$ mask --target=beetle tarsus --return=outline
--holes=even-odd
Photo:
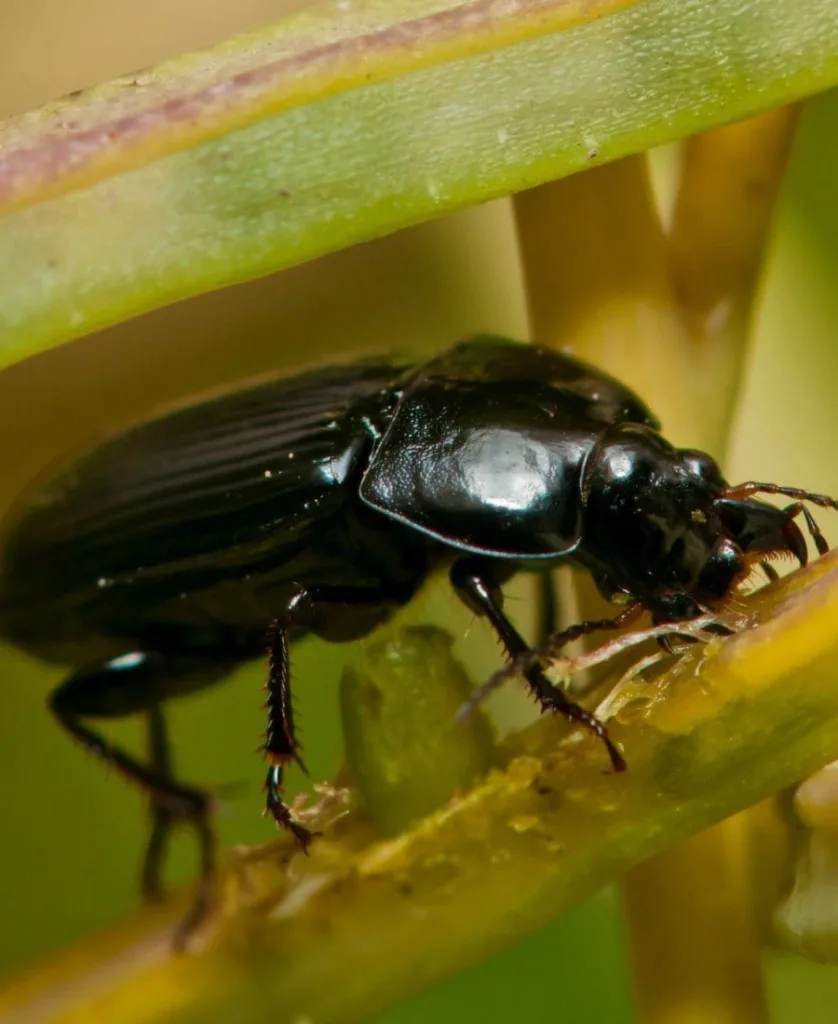
[[[535,684],[531,684],[541,708],[542,713],[549,711],[555,714],[562,714],[571,722],[581,725],[595,734],[605,745],[615,772],[623,772],[627,766],[624,759],[610,738],[605,724],[593,714],[569,699],[562,689],[552,684],[539,671],[539,676]]]
[[[283,768],[278,765],[271,765],[268,770],[265,787],[266,791],[266,813],[273,817],[278,827],[284,828],[292,834],[301,846],[303,852],[308,855],[310,842],[320,834],[312,831],[296,821],[291,810],[282,798],[281,793],[283,777]]]

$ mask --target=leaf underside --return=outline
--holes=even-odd
[[[0,365],[184,297],[275,271],[434,217],[740,118],[831,86],[838,80],[838,8],[829,0],[523,0],[503,5],[484,0],[368,0],[316,9],[219,47],[119,81],[7,123],[0,131]]]

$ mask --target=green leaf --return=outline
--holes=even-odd
[[[40,112],[10,121],[0,135],[0,286],[0,365],[185,296],[264,274],[385,233],[754,113],[828,87],[838,81],[838,9],[832,0],[531,0],[502,4],[482,0],[347,0],[282,21],[278,26],[75,97]]]

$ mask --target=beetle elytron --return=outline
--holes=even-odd
[[[827,546],[803,500],[838,508],[830,498],[766,484],[727,485],[710,456],[670,446],[644,403],[616,380],[564,354],[487,335],[463,342],[423,364],[383,358],[328,367],[256,385],[157,418],[99,444],[38,488],[8,524],[0,571],[0,635],[26,651],[73,670],[51,697],[51,709],[70,733],[150,795],[154,822],[142,872],[145,894],[156,895],[167,832],[176,818],[192,821],[202,838],[204,893],[185,931],[203,914],[212,885],[213,851],[208,795],[171,777],[161,702],[215,682],[243,662],[269,654],[266,799],[268,811],[306,847],[311,837],[281,799],[283,768],[301,758],[291,711],[288,641],[307,632],[338,643],[365,635],[413,596],[431,571],[444,566],[458,595],[490,623],[511,658],[525,655],[529,648],[502,609],[501,586],[518,570],[545,572],[568,560],[589,570],[604,597],[628,605],[614,620],[579,624],[567,636],[623,624],[643,608],[659,623],[690,619],[723,602],[754,563],[785,552],[806,563],[806,542],[794,519],[802,514],[821,554]],[[84,722],[139,712],[147,714],[151,753],[147,763],[110,744]],[[593,729],[606,744],[615,769],[625,766],[603,727],[530,664],[525,678],[541,704]],[[795,502],[782,510],[752,498],[758,491],[786,495]]]

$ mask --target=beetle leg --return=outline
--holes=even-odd
[[[275,622],[271,632],[266,708],[268,715],[264,747],[264,752],[269,764],[265,783],[266,795],[266,812],[272,816],[278,825],[288,829],[297,839],[306,853],[314,833],[295,821],[290,809],[281,797],[284,766],[295,760],[305,772],[294,730],[287,629]]]
[[[208,655],[176,657],[150,652],[134,652],[90,666],[75,673],[50,695],[49,706],[62,726],[90,752],[108,764],[149,796],[153,809],[152,831],[143,866],[143,884],[146,894],[159,893],[159,876],[169,828],[176,821],[187,821],[195,830],[199,841],[201,864],[199,891],[190,913],[180,926],[176,938],[176,946],[182,947],[190,935],[206,916],[213,903],[215,891],[215,841],[210,822],[211,798],[204,790],[177,782],[171,776],[159,706],[161,699],[197,689],[226,675],[238,662]],[[150,761],[147,765],[107,740],[98,732],[85,725],[82,719],[120,718],[141,712],[149,712]]]
[[[415,589],[414,585],[390,590],[376,586],[324,585],[308,587],[297,585],[283,616],[271,626],[266,707],[268,718],[263,749],[269,764],[266,780],[266,810],[279,825],[291,831],[306,852],[314,834],[296,821],[281,796],[284,768],[294,760],[305,771],[294,729],[288,643],[288,629],[297,627],[332,642],[342,642],[365,635],[392,612],[393,608],[409,599]]]
[[[172,826],[175,820],[171,810],[166,804],[152,797],[150,801],[151,827],[141,873],[141,893],[147,902],[157,902],[163,897],[162,870]],[[173,780],[172,761],[165,720],[161,707],[156,705],[147,712],[146,722],[149,763],[153,771],[163,778]]]
[[[502,593],[485,570],[467,561],[455,563],[451,571],[452,584],[469,608],[487,617],[511,659],[516,662],[520,658],[526,660],[533,652],[503,612],[502,607]],[[569,699],[563,690],[550,682],[538,664],[531,664],[523,668],[523,674],[540,704],[543,712],[549,710],[562,713],[571,721],[579,723],[595,733],[605,745],[615,771],[623,771],[626,766],[624,759],[611,740],[605,726],[596,716]]]

